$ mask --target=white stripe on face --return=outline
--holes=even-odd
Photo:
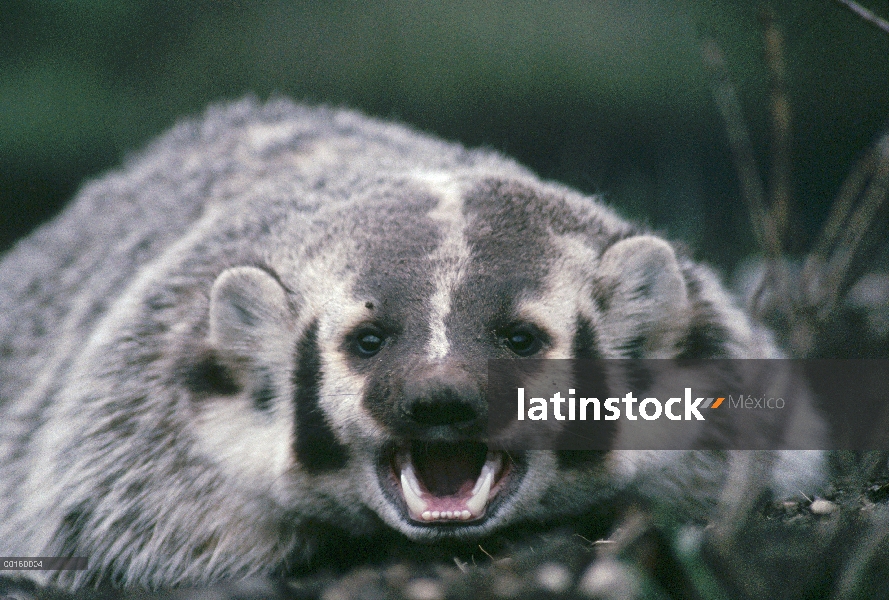
[[[454,292],[463,278],[465,265],[470,255],[470,249],[466,241],[465,232],[466,221],[462,211],[463,204],[462,189],[458,182],[446,173],[423,173],[418,178],[428,184],[432,191],[440,200],[436,208],[429,213],[429,217],[440,224],[442,235],[441,243],[429,257],[435,271],[431,276],[435,290],[430,299],[430,313],[429,322],[430,336],[427,348],[427,359],[432,360],[441,360],[448,355],[450,348],[445,321],[451,310]]]

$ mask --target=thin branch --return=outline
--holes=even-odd
[[[877,27],[886,33],[889,33],[889,21],[886,21],[858,3],[851,0],[835,0],[840,4],[844,6],[866,21]]]
[[[772,147],[772,167],[769,179],[769,194],[770,198],[769,211],[772,218],[769,225],[775,229],[775,235],[780,242],[786,239],[791,199],[791,125],[792,113],[787,92],[782,34],[776,23],[775,10],[768,6],[761,9],[760,18],[763,29],[765,62],[769,72],[769,100],[772,125],[771,137]]]
[[[821,318],[825,318],[825,313],[831,310],[853,283],[859,269],[854,268],[866,248],[866,235],[889,196],[889,134],[884,134],[877,143],[880,154],[874,175],[864,193],[863,199],[851,218],[827,267],[825,282],[827,304],[821,307]]]
[[[786,248],[792,185],[791,164],[791,126],[792,112],[786,84],[783,36],[776,23],[775,9],[765,5],[760,12],[760,21],[763,28],[764,58],[769,74],[769,111],[771,118],[771,150],[772,166],[768,182],[769,200],[764,227],[767,241],[773,245],[776,253],[766,266],[766,276],[772,282],[784,306],[792,306],[794,296],[791,292],[787,265],[777,255]],[[788,314],[791,331],[798,326],[798,312],[790,309]]]
[[[756,167],[752,145],[735,88],[727,71],[723,54],[717,43],[712,39],[704,39],[702,46],[702,55],[711,77],[711,83],[715,101],[725,124],[729,142],[740,182],[742,195],[747,205],[755,238],[760,248],[772,257],[777,257],[780,252],[779,246],[767,238],[766,223],[768,219],[765,204],[762,180]]]
[[[791,191],[790,125],[791,111],[786,91],[782,36],[776,25],[773,11],[765,8],[760,18],[764,28],[765,58],[770,74],[770,101],[772,152],[773,163],[769,189],[770,203],[767,207],[763,183],[755,163],[752,146],[735,88],[728,73],[722,51],[713,39],[704,39],[701,52],[711,75],[713,93],[725,125],[743,196],[747,206],[755,239],[766,257],[765,270],[758,287],[751,295],[750,307],[758,317],[763,309],[760,301],[766,289],[772,289],[777,295],[782,306],[790,307],[795,302],[790,288],[787,266],[782,260],[788,222]],[[797,327],[797,313],[790,309],[787,314],[791,331]]]

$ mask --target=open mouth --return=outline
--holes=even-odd
[[[490,450],[484,443],[464,441],[456,443],[414,441],[395,448],[390,459],[391,476],[398,491],[407,506],[409,517],[414,521],[425,523],[448,522],[469,522],[482,519],[492,502],[504,487],[512,470],[512,462],[504,452]]]

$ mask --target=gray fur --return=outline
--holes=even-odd
[[[381,488],[377,453],[400,434],[407,398],[430,393],[423,386],[444,386],[475,404],[486,359],[511,356],[498,335],[514,321],[537,323],[545,343],[537,357],[570,358],[580,351],[606,357],[776,357],[770,338],[736,309],[712,273],[666,243],[621,219],[597,200],[547,182],[494,152],[471,150],[348,111],[249,100],[210,109],[203,118],[180,124],[123,167],[86,186],[62,214],[9,251],[0,269],[0,556],[86,555],[90,571],[58,574],[58,582],[74,587],[104,582],[152,586],[196,584],[275,571],[292,557],[309,554],[321,522],[361,535],[389,528],[414,541],[432,542],[458,530],[412,524]],[[527,453],[524,475],[489,518],[460,532],[467,539],[523,520],[553,517],[554,506],[576,514],[635,481],[640,489],[698,509],[714,503],[731,464],[723,454],[612,452],[601,465],[570,468],[543,451]],[[354,335],[369,323],[385,332],[387,345],[373,358],[356,357]],[[819,456],[775,457],[782,473],[817,473]]]

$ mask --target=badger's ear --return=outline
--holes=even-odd
[[[603,316],[601,327],[610,339],[612,347],[627,357],[664,357],[669,355],[673,347],[687,327],[690,316],[690,305],[685,281],[673,248],[665,241],[653,236],[643,235],[625,239],[611,246],[601,257],[598,272],[598,284],[595,291]]]
[[[209,342],[215,349],[240,356],[252,357],[265,345],[264,341],[271,337],[280,337],[281,331],[287,328],[288,306],[286,292],[278,281],[267,272],[255,267],[242,266],[229,269],[218,276],[211,289],[209,315]]]

